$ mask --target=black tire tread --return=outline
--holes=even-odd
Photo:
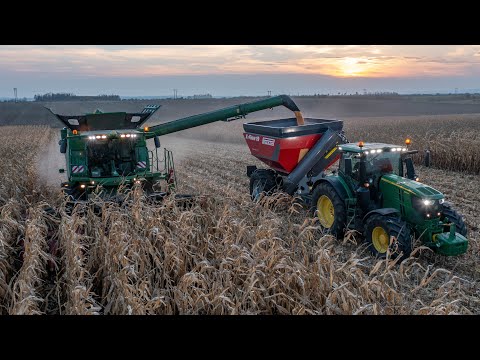
[[[387,224],[389,236],[396,236],[399,250],[403,252],[401,260],[408,258],[412,251],[412,241],[410,229],[405,221],[402,220],[398,217],[387,215],[374,214],[367,219],[365,225],[365,239],[368,243],[369,251],[375,256],[381,258],[385,258],[387,254],[379,254],[375,249],[371,237],[371,231],[373,228],[372,223],[383,223],[382,228]],[[395,252],[390,254],[392,258],[396,258],[400,254]]]
[[[456,232],[457,232],[466,237],[468,233],[468,230],[461,214],[448,204],[444,204],[443,207],[443,213],[442,220],[446,217],[456,225]]]

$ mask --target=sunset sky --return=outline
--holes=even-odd
[[[13,87],[18,87],[18,97],[32,97],[36,93],[57,92],[70,92],[80,95],[115,94],[126,96],[155,96],[172,95],[175,87],[180,96],[207,93],[217,96],[254,95],[266,95],[268,89],[274,93],[298,94],[353,92],[395,91],[400,93],[423,92],[443,92],[480,90],[480,46],[360,45],[342,46],[282,45],[271,46],[249,45],[228,46],[224,45],[182,45],[172,46],[132,45],[32,46],[4,46],[0,47],[0,97],[13,97]]]

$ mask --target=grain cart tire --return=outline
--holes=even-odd
[[[275,190],[277,188],[276,177],[275,173],[271,170],[267,169],[257,169],[250,177],[250,191],[251,199],[256,202],[260,200],[262,196],[267,196],[272,194]]]
[[[312,201],[310,210],[313,215],[317,216],[324,231],[328,234],[334,235],[338,238],[342,238],[344,234],[346,225],[346,210],[344,201],[331,184],[324,182],[320,182],[315,188],[312,194]]]
[[[462,215],[459,213],[453,208],[452,208],[450,204],[445,204],[444,202],[443,207],[441,219],[442,221],[446,218],[451,222],[455,224],[456,230],[456,232],[466,237],[468,232],[466,225],[463,220]],[[447,229],[443,231],[450,231]]]
[[[373,215],[367,219],[365,226],[365,239],[368,245],[368,248],[372,255],[381,259],[386,258],[388,249],[390,253],[390,258],[394,259],[401,255],[401,260],[409,257],[412,251],[412,238],[406,222],[397,217],[385,215]]]

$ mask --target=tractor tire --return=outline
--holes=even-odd
[[[468,232],[466,225],[461,214],[457,212],[454,208],[452,208],[450,204],[445,204],[444,202],[443,207],[441,219],[442,221],[446,218],[451,222],[455,224],[456,228],[456,232],[466,237]],[[444,231],[448,231],[448,228],[447,230]]]
[[[262,196],[267,196],[272,194],[277,188],[276,175],[274,171],[267,169],[256,169],[250,177],[250,191],[251,199],[255,202],[259,201]]]
[[[312,201],[310,210],[313,215],[318,217],[323,230],[328,234],[332,234],[341,240],[345,232],[347,216],[346,215],[346,209],[344,200],[330,184],[326,182],[322,182],[316,186],[312,194]]]
[[[391,258],[395,259],[399,256],[401,256],[401,261],[409,257],[412,251],[412,239],[409,227],[408,228],[407,223],[399,218],[393,216],[377,215],[373,215],[367,219],[365,226],[365,239],[368,245],[368,248],[371,254],[378,258],[384,259],[387,255],[387,250],[389,250]]]

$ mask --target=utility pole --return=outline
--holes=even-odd
[[[17,88],[14,88],[14,93],[15,103],[17,103]]]
[[[177,99],[177,95],[178,89],[173,89],[174,93],[174,97],[172,98]]]
[[[271,90],[268,90],[268,96],[271,97]]]

